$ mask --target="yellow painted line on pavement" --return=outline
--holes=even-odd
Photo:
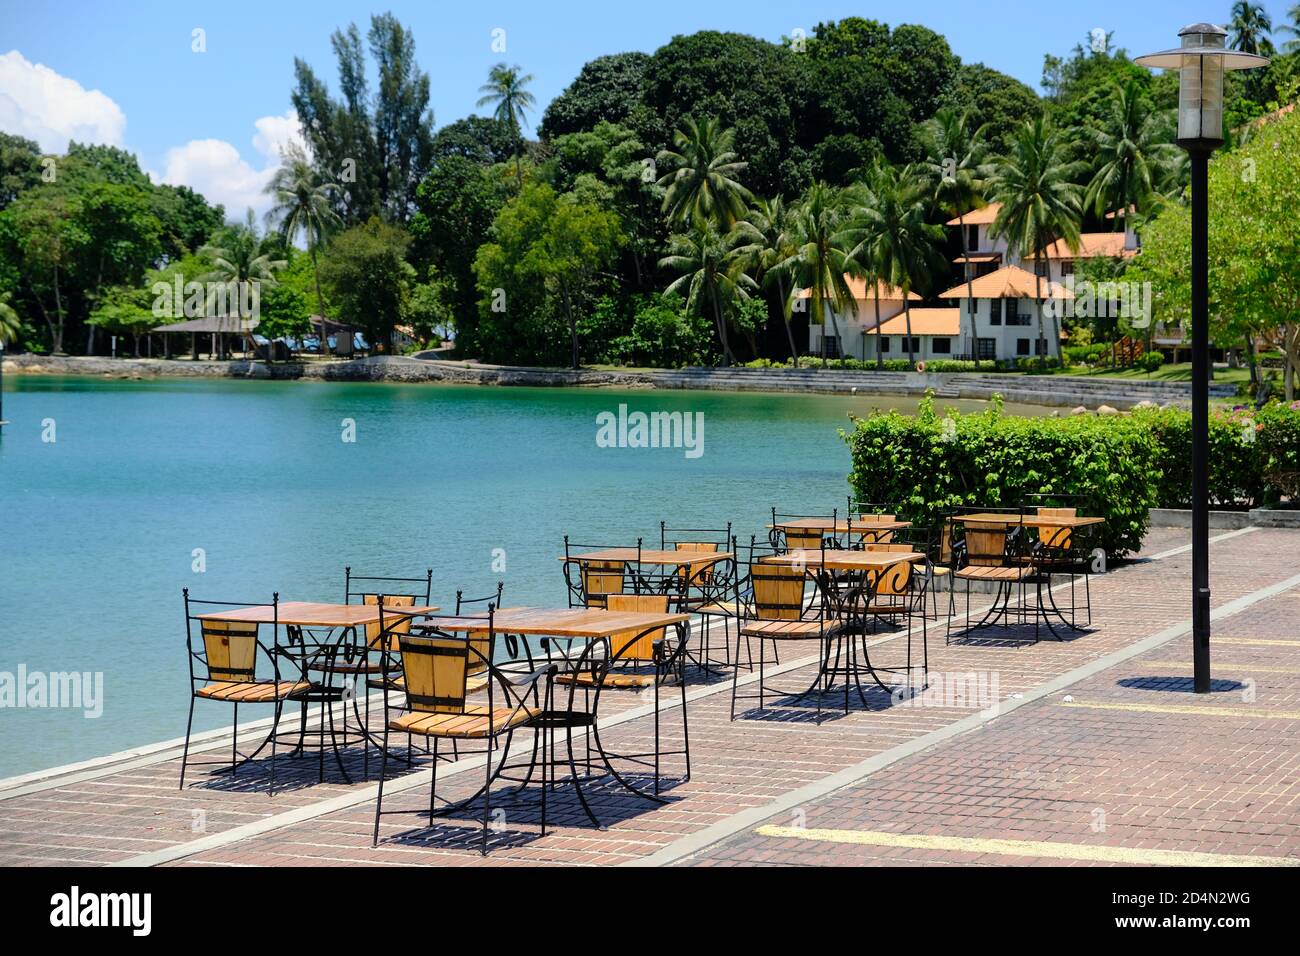
[[[1234,638],[1216,638],[1212,641],[1215,646],[1222,645],[1255,646],[1287,646],[1300,648],[1300,640],[1278,640]]]
[[[786,826],[764,825],[753,831],[761,836],[879,847],[945,851],[1138,865],[1245,867],[1300,867],[1300,859],[1280,857],[1254,856],[1064,843],[1045,841],[1029,841],[840,829],[799,828]]]
[[[1074,701],[1061,701],[1059,706],[1070,708],[1079,708],[1116,711],[1234,717],[1292,720],[1300,720],[1300,711],[1277,711],[1271,712],[1258,709],[1211,706],[1147,704]]]

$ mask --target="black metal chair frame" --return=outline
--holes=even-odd
[[[1032,615],[1034,626],[1034,643],[1039,643],[1042,625],[1058,640],[1063,640],[1052,625],[1050,604],[1044,600],[1043,588],[1047,578],[1038,567],[1039,558],[1026,532],[1023,508],[970,507],[958,510],[952,517],[953,587],[958,579],[964,581],[966,605],[965,624],[954,633],[957,638],[966,638],[977,631],[992,627],[1009,625],[1012,620],[1023,626]],[[1016,579],[995,580],[997,588],[992,602],[978,622],[971,623],[970,600],[972,579],[960,576],[961,571],[971,566],[1016,568],[1024,571]],[[973,514],[995,514],[1006,517],[1004,540],[1000,554],[982,551],[971,552],[967,523],[982,524],[986,522],[969,522],[967,517]],[[950,644],[954,636],[950,616],[945,637],[946,644]],[[1032,606],[1026,601],[1029,585],[1035,587],[1035,601]],[[1012,593],[1018,593],[1017,606],[1011,607]],[[984,533],[991,533],[991,529],[979,529]]]
[[[552,681],[558,668],[551,663],[527,675],[508,674],[500,670],[493,659],[496,633],[494,626],[495,605],[489,602],[487,614],[477,617],[488,625],[484,636],[442,629],[446,616],[402,613],[400,609],[380,608],[382,638],[396,637],[402,657],[408,654],[453,654],[464,657],[466,672],[472,662],[482,664],[487,677],[488,732],[484,738],[463,738],[486,741],[484,784],[472,797],[438,806],[436,793],[440,735],[432,735],[430,795],[428,809],[389,811],[390,815],[410,813],[428,815],[430,819],[466,808],[482,796],[483,808],[480,851],[486,857],[491,813],[491,785],[501,774],[515,731],[529,726],[534,730],[533,766],[541,768],[541,834],[546,834],[549,759],[544,724],[538,720],[550,707]],[[392,709],[411,711],[411,694],[407,688],[405,706],[391,709],[385,694],[384,746],[371,845],[377,846],[389,752],[387,745]],[[496,699],[496,686],[510,712],[503,726],[495,725]],[[403,633],[392,629],[404,619],[409,622],[419,617],[419,633]],[[539,713],[518,722],[513,719],[520,710],[530,706],[529,700]],[[455,706],[455,702],[432,698],[416,702],[425,706]],[[501,756],[493,771],[493,753],[500,748]],[[489,649],[486,655],[474,644],[479,643]],[[442,641],[443,648],[427,643],[431,640]],[[468,689],[459,700],[463,708]],[[537,685],[545,678],[544,692]],[[469,615],[454,615],[462,621]],[[416,626],[410,622],[407,626],[414,632]],[[498,739],[504,737],[504,742],[498,747]],[[540,746],[541,761],[536,758]]]
[[[591,563],[580,556],[585,552],[628,547],[624,545],[592,544],[579,544],[571,541],[567,533],[564,537],[565,555],[563,569],[570,607],[602,607],[599,599],[605,595],[587,594],[587,565]],[[628,585],[629,578],[635,582],[640,573],[640,555],[643,539],[638,538],[636,545],[637,558],[621,562],[622,583],[618,590],[604,593],[622,593]],[[614,568],[596,569],[598,573],[613,575],[620,572]]]
[[[875,515],[892,514],[896,517],[904,512],[902,506],[879,503],[864,502],[855,500],[852,495],[847,495],[846,522],[850,523],[860,515]],[[854,550],[862,548],[865,544],[878,543],[888,543],[896,539],[902,530],[891,530],[881,532],[856,532],[846,535],[846,548]]]
[[[733,671],[731,720],[736,720],[736,701],[757,700],[759,712],[766,710],[766,698],[771,695],[795,702],[811,695],[816,698],[816,722],[820,724],[822,717],[822,696],[829,691],[831,648],[838,645],[843,635],[840,622],[825,599],[825,584],[820,566],[803,568],[799,605],[775,604],[758,600],[756,580],[793,580],[792,565],[763,564],[759,550],[769,550],[774,554],[789,553],[774,542],[764,548],[751,536],[746,590],[739,593],[741,617],[738,635],[757,639],[759,647],[758,676],[758,692],[754,694],[739,694],[739,667]],[[787,691],[766,687],[766,641],[772,641],[774,652],[779,643],[817,643],[819,648],[818,672],[813,683],[801,691]],[[816,633],[792,634],[745,634],[746,623],[757,621],[818,623]],[[763,608],[779,611],[798,611],[798,618],[774,618],[761,616]],[[764,575],[763,568],[780,568],[784,573]],[[846,682],[844,704],[844,713],[849,709],[848,686]],[[810,583],[817,599],[809,601],[807,593]],[[855,654],[850,641],[849,656]]]
[[[279,694],[280,686],[286,679],[281,672],[281,659],[288,660],[296,676],[287,679],[294,684],[308,682],[299,664],[293,656],[286,654],[279,640],[278,612],[279,594],[275,592],[269,604],[191,599],[188,587],[182,589],[186,625],[187,654],[191,694],[182,758],[179,788],[183,790],[187,766],[217,766],[222,768],[214,772],[235,775],[240,767],[256,758],[270,744],[268,795],[274,795],[277,730],[285,701],[300,699],[297,693]],[[273,691],[272,700],[245,703],[269,703],[275,705],[270,733],[251,753],[243,754],[238,749],[238,721],[239,701],[229,701],[233,706],[232,736],[230,761],[189,761],[189,754],[195,704],[198,699],[227,703],[218,699],[201,696],[197,691],[211,683],[246,683],[242,681],[214,677],[202,631],[203,621],[194,608],[207,608],[209,614],[218,609],[257,607],[272,607],[271,640],[269,645],[261,639],[262,629],[261,624],[252,624],[254,641],[252,666],[245,671],[222,669],[225,674],[246,674],[248,684],[272,685]],[[269,681],[255,678],[259,653],[271,664],[272,676]],[[194,643],[194,628],[196,621],[200,631],[199,650]]]
[[[838,509],[833,509],[830,514],[800,514],[778,513],[774,505],[771,509],[771,527],[769,531],[770,545],[780,553],[791,551],[785,530],[778,526],[783,522],[810,518],[830,521],[832,530],[838,526]],[[833,530],[822,535],[822,547],[826,549],[838,549],[842,545],[838,531]]]
[[[1039,572],[1046,576],[1047,594],[1053,610],[1071,629],[1080,630],[1091,627],[1091,610],[1090,577],[1092,573],[1093,545],[1096,525],[1064,529],[1069,544],[1058,541],[1044,541],[1040,529],[1034,546],[1037,552]],[[1040,493],[1025,496],[1022,505],[1026,512],[1032,511],[1036,514],[1041,508],[1074,508],[1077,514],[1083,514],[1095,506],[1089,496],[1060,494]],[[1070,583],[1070,615],[1067,623],[1062,609],[1057,606],[1051,580],[1053,575],[1068,575]],[[1076,582],[1079,577],[1083,577],[1086,621],[1081,629],[1078,624],[1078,610],[1076,594]]]

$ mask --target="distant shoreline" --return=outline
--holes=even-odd
[[[988,400],[998,393],[1008,402],[1066,408],[1082,406],[1092,409],[1104,404],[1123,410],[1143,402],[1186,405],[1190,400],[1190,386],[1185,383],[1010,374],[881,372],[814,369],[691,368],[675,370],[581,370],[502,366],[398,356],[375,356],[348,361],[267,363],[241,360],[138,359],[24,354],[4,357],[4,373],[18,375],[63,375],[135,380],[171,377],[421,383],[542,387],[648,389],[686,389],[791,393],[920,396],[932,388],[940,398]],[[1211,397],[1231,397],[1233,386],[1211,385]]]

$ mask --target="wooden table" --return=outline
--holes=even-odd
[[[200,619],[249,623],[274,623],[290,627],[303,627],[354,628],[380,622],[380,606],[375,604],[339,604],[293,601],[288,601],[273,605],[260,605],[198,615]],[[401,607],[384,605],[383,610],[388,617],[399,611],[403,614],[426,614],[438,611],[439,606]]]
[[[852,534],[872,532],[904,530],[912,526],[912,522],[868,516],[864,518],[839,519],[833,522],[830,518],[811,517],[787,520],[766,527],[787,531],[817,532],[835,534],[847,533]]]
[[[832,550],[811,549],[795,549],[785,554],[763,558],[763,563],[790,566],[821,568],[828,570],[877,570],[902,561],[915,562],[924,559],[924,554],[912,551]]]
[[[490,628],[486,616],[447,616],[434,618],[426,622],[442,631],[457,633],[495,633],[583,641],[586,645],[576,661],[564,655],[564,661],[576,671],[596,666],[594,651],[603,641],[606,645],[615,634],[630,633],[642,634],[671,626],[688,627],[691,615],[683,613],[614,612],[598,608],[543,608],[526,606],[501,609],[493,614]],[[582,789],[583,776],[579,771],[572,743],[572,731],[576,728],[597,728],[594,736],[597,752],[604,766],[620,785],[637,795],[659,802],[661,798],[643,792],[626,780],[612,764],[601,740],[596,722],[603,681],[597,683],[587,711],[578,709],[575,694],[577,681],[570,683],[567,705],[562,709],[551,705],[537,717],[548,727],[566,730],[568,758],[558,761],[568,767],[579,801],[594,826],[601,826]],[[506,769],[523,770],[524,764],[507,764],[506,753],[491,779],[496,780]],[[610,647],[605,666],[618,655]],[[536,758],[535,754],[527,767],[530,780]]]
[[[1001,525],[1020,525],[1037,528],[1049,527],[1054,528],[1076,528],[1104,524],[1105,518],[1097,517],[1026,514],[1022,516],[1013,514],[990,512],[956,515],[951,519],[955,523],[975,523]]]
[[[312,683],[312,688],[303,699],[304,721],[307,703],[315,702],[328,709],[322,719],[320,780],[324,780],[324,737],[326,720],[336,764],[345,781],[352,782],[344,765],[334,725],[333,703],[345,700],[344,687],[334,687],[331,681],[339,654],[348,635],[355,635],[358,628],[381,623],[381,611],[387,620],[396,620],[399,610],[403,616],[416,616],[437,612],[438,606],[401,607],[372,604],[342,604],[294,601],[287,601],[272,605],[259,605],[198,615],[198,619],[284,626],[289,633],[290,643],[297,643],[301,649],[296,653],[284,647],[283,654],[295,659],[304,679],[312,668],[324,672],[323,684]],[[329,640],[313,636],[314,651],[308,652],[303,628],[340,629],[338,638]],[[367,744],[365,766],[369,765],[368,742],[375,742],[357,704],[358,693],[352,696],[352,707]],[[343,746],[347,745],[347,715],[345,702]],[[302,731],[300,737],[295,753],[303,751]],[[369,714],[369,694],[366,694],[366,719]],[[277,732],[273,725],[271,735]]]
[[[616,547],[562,556],[558,560],[585,563],[594,561],[636,563],[651,565],[695,568],[734,558],[734,552],[685,549],[679,550],[662,550],[638,549],[634,547]]]

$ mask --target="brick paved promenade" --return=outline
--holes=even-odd
[[[1211,545],[1216,689],[1210,695],[1191,695],[1187,532],[1155,529],[1138,561],[1093,579],[1094,630],[1060,643],[984,640],[944,645],[941,625],[931,633],[930,660],[937,691],[910,703],[874,690],[870,704],[813,724],[811,703],[728,721],[729,682],[690,682],[691,781],[668,783],[668,805],[658,807],[611,787],[596,787],[592,805],[610,825],[604,832],[589,828],[569,787],[554,793],[547,837],[539,837],[535,796],[512,802],[501,789],[505,818],[486,860],[478,856],[476,819],[443,818],[430,830],[418,816],[385,817],[379,848],[370,847],[375,782],[317,784],[315,760],[277,762],[283,790],[268,798],[261,761],[230,780],[192,771],[193,784],[178,792],[179,752],[172,747],[33,780],[0,782],[0,864],[395,864],[928,864],[1300,864],[1300,531],[1250,529],[1219,535]],[[612,692],[601,705],[606,741],[612,750],[648,750],[653,727],[645,698]],[[428,771],[394,775],[386,786],[385,810],[416,809],[428,801]],[[482,779],[482,758],[468,757],[439,769],[439,796],[469,795]],[[949,675],[973,673],[997,690],[998,706],[938,693]],[[807,685],[815,669],[786,656],[779,687]],[[887,665],[901,653],[901,642],[882,633],[872,657]],[[662,719],[667,739],[680,739],[680,711],[672,709]],[[224,753],[230,741],[216,736],[206,745]]]

